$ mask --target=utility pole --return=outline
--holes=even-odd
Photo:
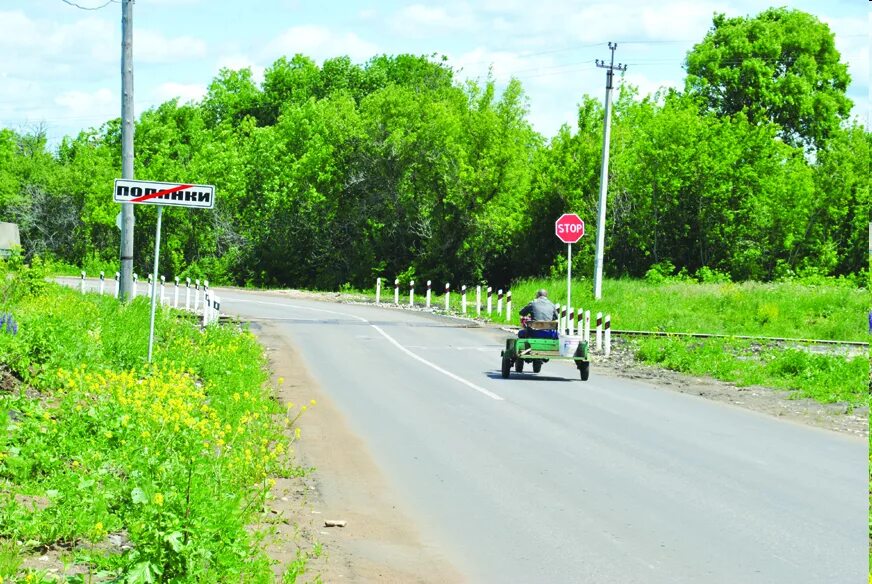
[[[622,64],[614,65],[614,55],[618,44],[609,42],[608,46],[611,52],[611,62],[607,66],[604,61],[597,59],[596,66],[607,69],[603,147],[600,191],[599,196],[594,283],[594,299],[599,300],[602,295],[602,287],[605,229],[606,206],[608,183],[608,172],[610,133],[611,94],[613,86],[613,70],[626,71],[627,66]]]
[[[134,143],[133,60],[132,42],[133,10],[134,0],[122,0],[122,45],[121,64],[122,90],[121,111],[122,123],[121,130],[122,152],[122,179],[134,179]],[[133,283],[134,207],[133,203],[121,203],[121,228],[119,298],[125,300],[130,299]]]

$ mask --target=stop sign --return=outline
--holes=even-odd
[[[555,223],[555,232],[558,238],[563,242],[569,244],[576,243],[584,234],[584,222],[574,213],[562,214]]]

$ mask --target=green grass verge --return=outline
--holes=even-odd
[[[66,549],[69,561],[86,566],[89,574],[129,582],[272,582],[270,562],[262,550],[261,536],[248,527],[262,509],[274,477],[300,473],[287,456],[286,430],[300,410],[285,410],[273,400],[263,351],[250,333],[223,326],[211,326],[203,330],[191,319],[165,309],[157,313],[155,362],[146,364],[149,306],[144,297],[124,306],[111,298],[82,294],[46,283],[40,270],[22,266],[16,274],[0,268],[0,312],[14,315],[18,333],[0,326],[0,473],[0,579],[48,581],[47,574],[23,573],[12,553]]]
[[[740,386],[758,385],[791,391],[797,397],[807,397],[822,403],[846,403],[855,406],[865,405],[868,398],[866,386],[869,376],[869,361],[866,356],[846,357],[810,353],[801,349],[765,347],[749,341],[734,339],[694,339],[672,337],[637,339],[632,341],[637,356],[641,361],[658,365],[668,369],[695,375],[708,376],[735,383]]]
[[[708,284],[685,282],[650,283],[642,280],[604,280],[602,300],[594,302],[590,281],[573,282],[572,304],[596,312],[610,313],[614,329],[783,337],[792,338],[866,341],[868,337],[866,316],[870,308],[870,298],[867,290],[844,286],[813,286],[794,283],[730,283]],[[563,304],[566,300],[566,280],[524,280],[513,285],[513,294],[516,300],[533,298],[538,288],[546,288],[552,301]]]

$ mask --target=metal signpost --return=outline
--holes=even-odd
[[[572,244],[577,242],[584,234],[584,223],[576,213],[562,214],[555,223],[555,232],[558,238],[568,246],[567,257],[567,295],[566,306],[570,308],[571,304],[571,248]]]
[[[175,206],[212,209],[215,203],[214,186],[121,179],[116,179],[114,189],[114,201],[121,203],[144,204],[157,205],[157,218],[153,274],[156,281],[159,267],[159,253],[162,219],[162,210],[164,206]],[[151,309],[148,351],[148,362],[152,361],[157,286],[153,285],[151,289]]]

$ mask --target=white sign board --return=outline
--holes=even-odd
[[[115,179],[114,200],[119,203],[150,204],[212,209],[215,203],[214,186],[210,185],[202,185],[121,179]]]

